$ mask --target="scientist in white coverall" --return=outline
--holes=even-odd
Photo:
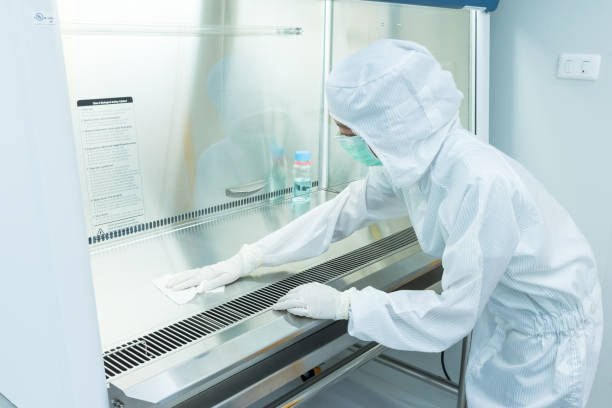
[[[426,290],[386,293],[370,287],[342,292],[321,284],[307,284],[292,290],[273,307],[301,316],[323,319],[348,319],[348,332],[359,339],[378,342],[394,349],[434,352],[445,350],[474,330],[466,379],[468,405],[474,407],[581,407],[586,404],[597,365],[602,337],[602,315],[601,292],[592,250],[570,216],[520,164],[463,130],[457,115],[462,96],[453,81],[426,49],[412,42],[382,39],[336,65],[325,87],[330,112],[340,127],[339,142],[356,158],[371,166],[367,178],[351,183],[342,193],[256,243],[244,246],[236,256],[217,264],[179,274],[169,285],[177,289],[198,285],[203,291],[231,282],[261,266],[272,266],[317,256],[332,243],[375,221],[409,215],[423,251],[443,260],[442,294]]]

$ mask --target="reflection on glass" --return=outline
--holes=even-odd
[[[297,201],[293,200],[292,199],[291,208],[291,212],[293,219],[296,219],[310,210],[311,206],[310,200]]]
[[[74,118],[76,151],[82,156],[83,150],[78,125],[77,100],[124,97],[133,97],[137,146],[140,159],[146,223],[154,228],[192,220],[202,215],[219,215],[234,207],[235,202],[291,187],[293,182],[290,163],[296,150],[309,149],[316,164],[321,123],[324,3],[300,0],[188,0],[174,3],[163,0],[58,0],[69,89]],[[255,189],[255,182],[264,182],[252,195],[228,196],[225,190],[238,187]],[[91,214],[86,214],[89,231],[96,232]],[[317,180],[319,168],[313,167],[313,180]],[[84,201],[88,200],[87,189],[83,187]],[[87,179],[81,174],[84,187]]]
[[[279,191],[283,189],[287,186],[287,173],[288,169],[285,157],[285,151],[283,147],[276,145],[271,145],[269,150],[270,154],[270,160],[268,174],[268,183],[270,191]],[[277,201],[283,198],[281,195],[271,196],[271,201]]]
[[[224,138],[204,150],[198,157],[195,184],[195,206],[200,207],[227,201],[224,190],[228,187],[248,184],[260,179],[267,180],[271,172],[272,158],[271,153],[277,155],[281,152],[284,160],[284,151],[292,130],[291,120],[288,114],[283,111],[281,99],[275,96],[270,102],[266,103],[266,99],[271,97],[272,90],[262,88],[262,73],[258,72],[263,67],[255,61],[251,61],[247,58],[226,56],[215,64],[208,75],[207,86],[208,95],[223,125]],[[283,175],[279,173],[275,185]],[[276,168],[278,174],[283,168]],[[274,158],[278,165],[279,158]]]

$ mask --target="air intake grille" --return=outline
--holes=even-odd
[[[266,310],[290,290],[305,283],[314,282],[326,283],[390,254],[397,250],[417,242],[416,235],[411,227],[346,254],[303,271],[285,279],[232,300],[201,313],[175,323],[108,351],[103,356],[106,376],[107,380],[119,375],[168,353],[230,326],[242,320]]]

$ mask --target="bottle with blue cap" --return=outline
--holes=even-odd
[[[293,188],[293,202],[306,202],[310,201],[311,195],[311,188],[312,184],[311,179],[311,166],[312,164],[310,151],[302,150],[295,151],[295,159],[293,169],[293,175],[294,179]]]

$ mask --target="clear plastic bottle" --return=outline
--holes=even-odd
[[[311,153],[305,150],[295,151],[295,159],[293,169],[293,176],[294,180],[293,187],[293,202],[306,202],[310,201],[312,184],[311,179]]]
[[[270,149],[270,165],[268,177],[269,192],[277,192],[282,190],[286,187],[287,169],[287,163],[285,159],[285,152],[283,148],[279,146],[272,146]],[[280,193],[271,197],[270,201],[282,200],[283,196]]]

